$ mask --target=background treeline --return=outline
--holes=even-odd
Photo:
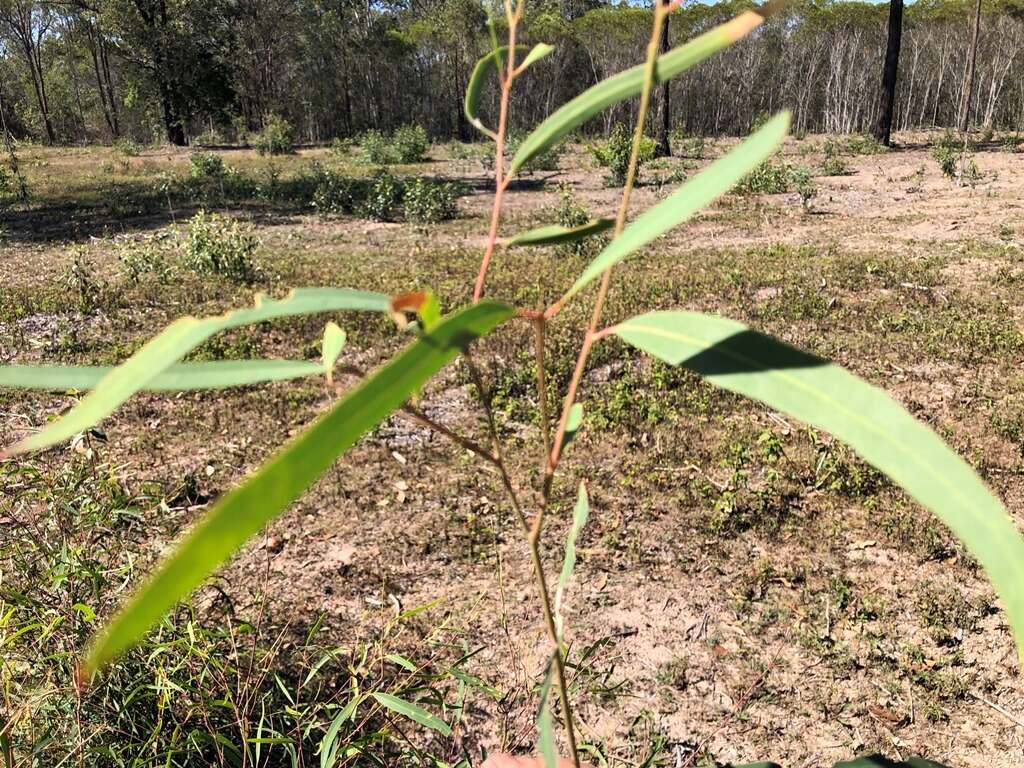
[[[298,141],[317,142],[418,122],[437,139],[473,137],[460,108],[472,64],[489,47],[488,8],[477,0],[70,0],[0,0],[0,117],[14,136],[66,143],[108,141],[123,137],[139,141],[222,142],[241,140],[275,114],[293,124]],[[709,135],[745,133],[760,116],[786,106],[795,109],[796,130],[839,132],[870,130],[877,117],[888,6],[854,2],[798,2],[750,38],[671,83],[669,124],[693,133]],[[567,0],[533,7],[525,41],[555,43],[558,52],[531,70],[512,111],[517,130],[526,130],[566,99],[610,74],[633,64],[651,26],[648,8]],[[893,129],[955,125],[963,84],[974,4],[965,0],[922,0],[906,8]],[[971,121],[973,125],[1016,130],[1024,126],[1024,0],[984,0]],[[744,1],[692,5],[671,17],[671,45],[682,42],[749,7]],[[606,132],[615,122],[627,120],[632,106],[624,104],[587,128]]]

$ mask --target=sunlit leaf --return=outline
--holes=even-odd
[[[661,311],[635,317],[614,327],[614,332],[626,342],[670,364],[684,366],[722,387],[761,401],[804,422],[827,431],[853,448],[859,455],[902,487],[907,493],[943,520],[981,563],[1001,599],[1023,658],[1024,646],[1024,541],[1007,512],[970,467],[931,430],[912,416],[885,393],[831,363],[798,350],[732,320],[684,311]]]
[[[510,165],[510,173],[514,173],[525,165],[530,159],[546,150],[602,110],[640,93],[644,81],[645,65],[638,65],[600,82],[561,107],[541,123],[521,144]],[[748,11],[725,23],[701,35],[688,43],[660,56],[657,62],[656,82],[663,82],[685,71],[745,36],[759,25],[770,11],[766,7],[756,11]]]
[[[439,718],[418,705],[412,703],[392,695],[380,692],[375,692],[371,694],[380,704],[388,709],[413,721],[438,732],[447,737],[452,733],[449,725]]]
[[[419,316],[424,330],[429,332],[441,321],[441,311],[439,301],[433,292],[428,290],[426,293],[426,298],[419,310]]]
[[[733,187],[736,183],[771,155],[781,143],[789,126],[789,112],[782,112],[726,155],[713,163],[701,173],[685,183],[671,195],[639,216],[593,260],[565,295],[563,301],[573,296],[605,271],[695,214]]]
[[[507,247],[526,246],[554,245],[577,241],[600,233],[614,226],[614,219],[599,218],[574,227],[566,227],[559,225],[552,225],[533,229],[515,236],[508,241]]]
[[[340,455],[396,409],[475,338],[487,333],[514,313],[502,303],[482,302],[452,315],[433,331],[422,336],[334,405],[330,410],[282,448],[242,484],[222,497],[164,560],[92,645],[83,669],[86,677],[137,641],[176,602],[186,596],[251,537],[307,490]]]
[[[342,310],[387,312],[390,299],[385,295],[345,289],[318,288],[296,290],[280,301],[257,295],[254,307],[229,312],[223,315],[205,318],[184,317],[174,322],[126,361],[108,373],[100,383],[68,413],[39,432],[24,439],[7,450],[7,455],[48,447],[67,439],[101,421],[137,392],[141,391],[162,372],[219,331],[283,317]]]
[[[530,51],[519,65],[517,70],[523,71],[533,64],[547,56],[555,50],[554,46],[546,43],[537,43]]]
[[[329,382],[333,382],[333,369],[347,341],[347,333],[331,320],[326,324],[322,341],[322,351],[321,356],[325,373]]]
[[[572,442],[582,424],[584,413],[584,409],[582,403],[576,403],[571,406],[567,419],[561,446],[562,452]]]
[[[573,515],[573,522],[566,540],[565,554],[557,585],[555,597],[555,619],[557,632],[560,640],[562,640],[564,626],[562,612],[561,613],[564,595],[576,563],[576,543],[579,535],[587,521],[590,508],[585,484],[581,481],[578,492],[578,496]]]
[[[141,390],[155,392],[214,389],[285,380],[323,374],[324,366],[317,362],[264,359],[251,360],[228,360],[173,364],[147,382]],[[0,388],[36,389],[54,391],[94,389],[115,368],[102,366],[0,366]]]

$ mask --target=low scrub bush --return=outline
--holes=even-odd
[[[185,244],[184,262],[187,267],[198,274],[218,276],[238,283],[253,283],[259,276],[259,270],[254,260],[254,255],[260,245],[260,240],[254,233],[251,227],[235,219],[216,213],[200,211],[189,222],[187,240]]]
[[[401,206],[404,189],[403,182],[388,171],[380,171],[375,176],[369,187],[367,195],[360,207],[361,214],[368,218],[380,221],[394,221]]]
[[[589,212],[578,201],[569,183],[561,182],[558,187],[560,201],[556,219],[558,224],[567,228],[574,228],[586,224],[591,218]],[[592,236],[557,245],[555,251],[560,256],[569,256],[581,258],[592,258],[607,242],[607,238],[602,235]]]
[[[607,141],[602,145],[589,145],[588,150],[598,165],[609,169],[610,174],[607,180],[610,186],[621,186],[625,181],[632,151],[633,133],[625,124],[619,123],[613,129]],[[657,143],[655,139],[645,136],[641,140],[636,173],[639,180],[642,166],[654,159],[657,153]]]
[[[222,158],[217,154],[210,152],[193,152],[190,157],[190,161],[189,174],[191,179],[219,179],[223,177],[225,172],[225,167]]]
[[[945,177],[962,181],[974,182],[980,178],[980,173],[973,155],[969,150],[967,139],[959,137],[952,130],[946,130],[931,147],[930,153]]]
[[[765,194],[777,194],[789,191],[792,180],[791,176],[792,170],[790,166],[784,162],[775,160],[768,160],[758,166],[735,187],[734,191],[742,195]]]
[[[827,155],[823,160],[820,167],[822,176],[840,176],[849,175],[850,171],[848,163],[841,157],[837,155]]]
[[[367,195],[365,182],[347,177],[332,171],[321,171],[316,178],[316,184],[313,194],[312,205],[322,219],[333,215],[348,214],[354,213]]]
[[[262,130],[252,137],[252,144],[260,155],[284,155],[294,153],[294,129],[290,122],[278,115],[272,114],[265,118]]]
[[[164,231],[149,235],[145,235],[139,238],[123,239],[116,243],[115,248],[125,278],[132,283],[139,284],[143,282],[144,278],[151,277],[161,284],[167,283],[175,273],[174,265],[171,257],[174,251],[173,239],[170,233]]]
[[[794,189],[799,195],[804,209],[809,210],[810,206],[810,202],[817,194],[817,188],[814,182],[810,169],[805,166],[798,166],[791,169],[790,174],[790,179]]]
[[[398,162],[389,139],[385,134],[377,130],[368,130],[361,136],[359,144],[362,161],[368,163],[376,165],[385,165]]]
[[[873,136],[869,134],[854,134],[846,138],[845,145],[846,150],[849,154],[858,155],[875,155],[888,152],[889,148],[879,141]]]
[[[450,183],[440,183],[416,177],[405,184],[403,202],[404,217],[407,221],[418,224],[436,223],[454,218],[457,212],[456,198],[454,188]]]
[[[138,156],[141,152],[141,147],[135,140],[129,137],[123,137],[116,140],[113,145],[115,153],[127,157],[133,157]]]
[[[418,163],[424,161],[429,144],[429,140],[425,129],[419,125],[403,125],[395,130],[391,137],[390,143],[397,162],[402,163]]]
[[[360,139],[359,144],[362,161],[373,165],[386,165],[422,162],[426,157],[429,141],[426,131],[421,125],[403,125],[389,135],[377,130],[366,131]]]

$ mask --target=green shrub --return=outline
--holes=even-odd
[[[625,124],[619,123],[613,129],[607,141],[602,145],[589,145],[588,150],[600,166],[609,168],[610,174],[606,181],[612,186],[621,186],[626,180],[632,148],[633,134]],[[644,136],[641,140],[637,166],[637,179],[639,179],[642,166],[653,159],[657,152],[657,142],[653,138]]]
[[[363,181],[352,179],[330,171],[320,171],[313,194],[312,204],[321,218],[326,218],[332,215],[350,214],[356,211],[366,196],[366,185]]]
[[[374,178],[370,187],[366,198],[361,205],[361,214],[368,218],[381,221],[393,221],[402,201],[403,193],[403,186],[401,181],[386,170],[380,170]]]
[[[577,200],[571,186],[565,182],[560,182],[558,186],[560,201],[557,213],[557,223],[564,227],[571,228],[581,226],[590,220],[589,212]],[[560,244],[555,249],[556,254],[560,256],[570,256],[590,259],[607,243],[607,238],[601,235],[596,235],[579,240]]]
[[[739,194],[747,195],[758,194],[777,194],[790,190],[791,174],[790,166],[783,162],[769,159],[757,167],[735,187],[734,191]]]
[[[361,158],[364,162],[376,165],[385,165],[397,162],[397,158],[391,143],[385,134],[377,130],[368,130],[362,136],[359,143]]]
[[[137,156],[141,153],[141,148],[138,143],[129,137],[124,137],[116,140],[113,145],[115,153],[127,157],[132,157]]]
[[[294,128],[285,118],[275,114],[265,116],[263,129],[253,137],[252,142],[260,155],[282,155],[294,152]]]
[[[185,265],[197,274],[213,275],[242,283],[251,283],[259,277],[259,270],[254,261],[253,257],[261,242],[250,227],[235,219],[218,214],[200,211],[189,222],[188,238],[185,247]]]
[[[429,147],[429,140],[425,129],[419,125],[403,125],[394,131],[391,138],[391,145],[394,156],[399,163],[413,163],[422,162],[425,158],[426,152]]]
[[[953,178],[957,175],[959,150],[942,144],[937,144],[931,148],[931,154],[937,163],[944,176],[948,178]]]
[[[213,178],[218,179],[224,176],[225,170],[223,160],[219,155],[209,152],[193,152],[190,157],[190,178],[195,180]]]
[[[677,156],[692,159],[703,159],[707,149],[707,140],[702,136],[691,136],[683,132],[673,137],[674,152]]]
[[[845,160],[837,155],[826,155],[820,166],[822,175],[827,176],[840,176],[849,175],[850,171],[849,167]]]
[[[137,239],[125,239],[117,243],[115,247],[125,277],[131,282],[137,284],[141,283],[146,276],[153,276],[159,284],[167,283],[174,275],[174,265],[169,257],[173,246],[171,235],[167,232],[158,232],[151,235],[145,235]]]
[[[331,143],[329,151],[334,155],[340,158],[347,158],[356,144],[351,137],[336,137]]]
[[[803,206],[805,210],[809,210],[810,202],[817,194],[817,188],[814,182],[810,169],[805,166],[798,166],[790,170],[790,179],[795,190],[799,194]]]
[[[456,200],[453,186],[448,183],[438,183],[422,178],[415,178],[405,184],[403,204],[405,220],[419,224],[434,223],[454,218],[457,212]]]
[[[854,155],[875,155],[888,152],[889,148],[869,134],[853,134],[847,138],[845,144],[847,152]]]

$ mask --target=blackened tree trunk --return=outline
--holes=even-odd
[[[890,0],[887,49],[883,70],[879,113],[874,132],[875,138],[886,146],[890,145],[895,96],[901,40],[903,8],[903,0]]]
[[[662,85],[661,110],[661,119],[657,134],[658,149],[656,154],[666,157],[671,155],[671,149],[669,137],[671,120],[670,103],[670,82],[666,79]],[[669,24],[671,16],[667,15],[662,26],[660,52],[665,53],[669,51]],[[663,5],[667,5],[670,0],[659,0]]]
[[[174,110],[170,96],[165,92],[161,95],[162,110],[166,134],[168,142],[174,146],[183,147],[187,145],[183,123],[177,115]],[[165,91],[163,85],[160,90]]]
[[[981,0],[977,0],[969,50],[966,65],[959,113],[958,126],[961,133],[966,132],[970,122],[970,113],[974,90],[977,53],[980,33],[981,13]]]

